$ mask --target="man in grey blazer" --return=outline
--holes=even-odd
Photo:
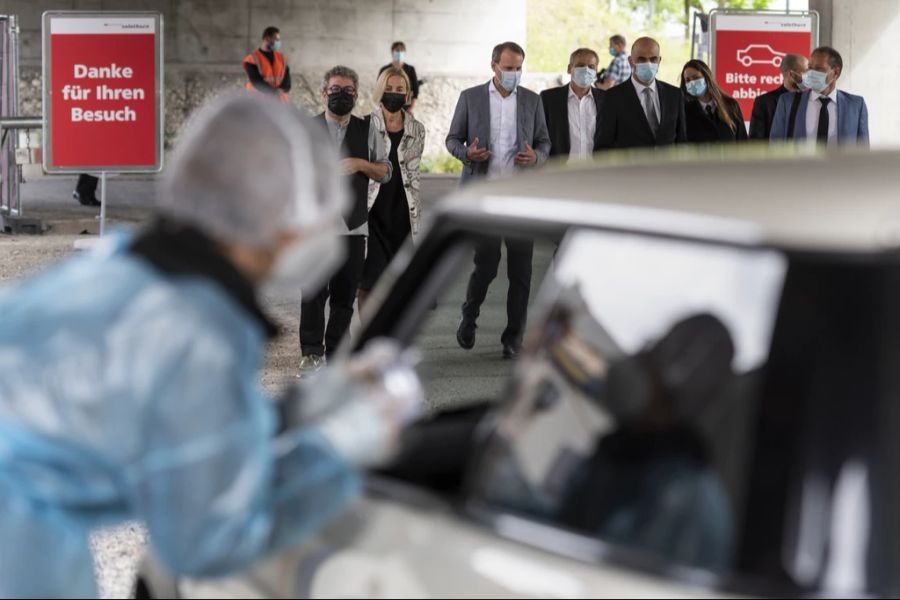
[[[549,155],[550,143],[542,102],[538,94],[519,86],[525,55],[524,50],[515,42],[505,42],[494,47],[491,64],[495,76],[488,83],[464,90],[460,96],[446,141],[447,150],[463,164],[461,183],[484,177],[495,178],[510,176],[516,172],[543,164]],[[514,358],[520,350],[527,316],[527,306],[530,293],[533,246],[532,239],[505,239],[509,285],[507,296],[507,326],[501,337],[504,358]],[[470,278],[457,334],[457,341],[462,348],[471,349],[475,343],[476,322],[490,284],[496,276],[501,256],[501,240],[497,238],[487,239],[476,248],[473,273]]]
[[[834,48],[825,46],[815,49],[810,57],[808,70],[802,78],[807,91],[783,94],[779,99],[770,134],[770,140],[786,140],[792,138],[797,142],[817,142],[824,145],[847,144],[868,147],[869,139],[867,107],[864,98],[836,89],[837,83],[843,69],[842,57]],[[799,97],[796,111],[792,108],[798,93]],[[795,114],[791,128],[791,114]]]

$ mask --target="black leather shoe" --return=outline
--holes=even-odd
[[[502,354],[504,359],[513,359],[517,357],[521,351],[521,347],[517,345],[503,343],[503,350]]]
[[[89,196],[80,194],[79,192],[75,191],[73,194],[73,198],[77,200],[81,205],[86,206],[100,206],[101,202],[93,195]]]
[[[476,325],[474,322],[467,320],[464,316],[460,320],[456,335],[458,344],[464,349],[469,350],[474,347],[476,338]]]

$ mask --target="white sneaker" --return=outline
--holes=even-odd
[[[310,376],[325,367],[327,362],[325,357],[320,355],[308,355],[302,357],[297,378],[305,378]]]

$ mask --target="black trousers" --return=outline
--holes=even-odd
[[[353,313],[353,308],[365,261],[366,237],[361,235],[345,236],[348,246],[347,260],[317,295],[301,304],[301,310],[299,332],[302,355],[332,355],[349,330]],[[326,302],[331,308],[326,328],[325,315]]]
[[[500,342],[504,344],[521,345],[527,320],[527,310],[530,293],[532,270],[533,240],[487,238],[476,247],[474,259],[474,270],[469,279],[465,302],[462,308],[463,318],[475,322],[480,314],[480,308],[486,297],[491,282],[496,278],[501,257],[501,241],[505,241],[507,252],[507,269],[509,285],[507,295],[507,325]]]
[[[95,194],[98,186],[99,178],[88,174],[80,174],[76,184],[76,191],[82,198],[93,199],[95,198]]]

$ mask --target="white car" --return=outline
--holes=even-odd
[[[470,270],[471,246],[485,235],[523,236],[549,242],[536,256],[552,257],[535,303],[523,352],[495,401],[441,412],[409,429],[404,451],[392,468],[371,475],[366,495],[345,515],[300,547],[226,580],[172,578],[150,560],[140,574],[138,597],[224,598],[229,597],[524,598],[896,595],[900,590],[900,207],[900,153],[761,158],[755,153],[691,160],[631,159],[621,166],[545,170],[506,181],[464,188],[438,209],[420,246],[400,255],[377,292],[381,306],[370,315],[354,347],[383,335],[416,346],[446,305],[442,295]],[[499,329],[485,321],[478,334]]]

